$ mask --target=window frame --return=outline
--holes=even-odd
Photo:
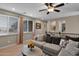
[[[27,26],[26,24],[27,29],[28,30],[23,32],[25,33],[29,33],[33,32],[33,22],[32,18],[28,17],[26,17],[23,19],[27,21]],[[32,31],[29,31],[29,21],[32,21]]]
[[[7,25],[6,23],[7,27],[7,32],[5,33],[0,34],[0,36],[5,36],[10,35],[14,35],[18,34],[18,28],[17,29],[17,33],[12,33],[14,32],[10,33],[9,30],[9,19],[10,21],[9,17],[17,18],[18,22],[19,24],[19,20],[18,19],[20,18],[18,17],[12,16],[0,14],[0,16],[7,17],[6,21],[7,19]],[[18,27],[18,25],[16,26]]]
[[[17,16],[18,17],[6,15],[0,14],[0,16],[8,17],[7,18],[7,23],[8,21],[7,26],[7,33],[1,34],[0,35],[1,36],[13,35],[17,35],[19,30],[19,17]],[[18,19],[18,23],[17,28],[18,26],[17,31],[17,33],[12,33],[14,32],[10,33],[9,30],[9,19],[10,21],[9,17],[17,18]],[[34,29],[34,19],[30,17],[25,17],[24,20],[27,20],[27,31],[22,32],[24,33],[32,33]],[[32,31],[29,31],[29,21],[32,21]]]

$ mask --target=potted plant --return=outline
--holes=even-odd
[[[31,52],[33,47],[34,49],[34,42],[31,40],[29,40],[28,43],[28,48],[30,48]]]

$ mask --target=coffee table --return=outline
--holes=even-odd
[[[29,49],[27,45],[23,45],[22,52],[23,56],[44,56],[44,54],[40,48],[35,46],[32,50],[31,52],[30,47]]]

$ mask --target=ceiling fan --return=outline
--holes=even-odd
[[[55,11],[56,12],[60,12],[60,10],[56,8],[63,6],[64,6],[64,3],[59,3],[61,4],[53,5],[56,3],[45,3],[45,4],[47,7],[47,9],[45,9],[39,10],[39,12],[47,10],[47,12],[48,10],[47,15],[51,12]]]

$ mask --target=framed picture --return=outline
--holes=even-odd
[[[36,23],[36,29],[41,29],[41,23]]]

